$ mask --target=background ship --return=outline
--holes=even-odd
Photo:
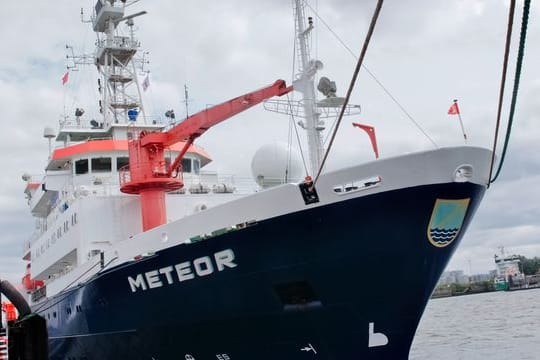
[[[539,274],[534,274],[526,275],[524,269],[521,256],[514,254],[506,254],[503,246],[499,247],[500,253],[494,255],[494,260],[496,267],[496,276],[494,280],[494,284],[495,290],[502,290],[506,291],[528,289],[539,288]]]
[[[288,183],[245,196],[231,191],[235,185],[213,176],[206,184],[200,170],[211,159],[203,150],[190,143],[208,128],[193,117],[168,130],[159,124],[145,123],[137,78],[128,65],[139,46],[133,36],[119,36],[114,30],[124,19],[133,30],[133,17],[125,16],[121,4],[97,3],[92,25],[102,35],[95,58],[104,77],[101,81],[103,121],[86,122],[81,113],[72,121],[66,118],[56,138],[65,145],[51,153],[44,182],[29,178],[26,191],[33,214],[40,219],[38,234],[29,244],[24,257],[32,262],[32,276],[45,284],[41,287],[28,277],[34,310],[48,321],[51,358],[203,358],[260,359],[345,358],[406,358],[421,313],[435,284],[474,214],[488,182],[490,151],[472,147],[448,148],[390,158],[322,174],[313,191],[309,182]],[[303,72],[294,85],[304,87],[303,124],[311,138],[310,159],[312,175],[320,163],[322,129],[314,96],[313,77],[318,65],[307,57],[301,61]],[[290,90],[280,81],[271,86],[226,103],[219,112],[234,103],[241,108],[273,95],[282,95]],[[403,287],[390,289],[381,281],[371,283],[367,292],[364,282],[374,276],[384,278],[389,275],[380,270],[380,262],[389,262],[402,271],[393,278]],[[296,11],[298,40],[309,34],[309,24],[299,6]],[[185,143],[170,149],[170,162],[152,157],[179,139]],[[183,179],[174,176],[176,158],[183,167]],[[121,194],[121,189],[128,193],[143,193],[142,199]],[[136,161],[136,155],[155,167]],[[268,104],[278,111],[279,101]],[[165,189],[174,192],[162,198]],[[45,137],[55,137],[49,130]]]

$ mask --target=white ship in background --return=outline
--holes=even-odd
[[[496,267],[497,276],[494,280],[495,290],[508,290],[512,288],[518,288],[525,284],[525,276],[521,269],[521,261],[519,256],[514,254],[510,255],[505,253],[504,247],[500,247],[500,255],[494,255],[494,259]]]

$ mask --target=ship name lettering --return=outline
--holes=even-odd
[[[216,253],[212,257],[208,256],[197,258],[192,261],[187,261],[173,265],[171,265],[158,269],[135,275],[134,277],[128,276],[127,279],[132,292],[134,293],[140,290],[144,291],[174,284],[176,282],[182,282],[194,279],[196,277],[203,277],[213,274],[216,270],[219,272],[238,266],[235,261],[234,253],[230,248]]]

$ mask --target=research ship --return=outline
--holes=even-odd
[[[33,313],[46,320],[49,359],[187,359],[249,360],[258,359],[406,359],[420,318],[441,274],[468,227],[489,183],[490,150],[468,146],[443,148],[380,159],[332,171],[324,171],[315,179],[323,157],[324,116],[342,110],[351,115],[360,110],[337,97],[331,81],[323,82],[324,100],[316,100],[315,77],[322,64],[310,57],[308,41],[313,24],[305,15],[304,0],[293,1],[300,72],[289,86],[282,80],[265,79],[270,84],[177,121],[169,111],[167,125],[147,119],[141,98],[143,83],[134,65],[140,45],[135,36],[134,21],[145,12],[126,14],[126,1],[98,0],[93,10],[91,24],[98,37],[92,61],[99,71],[100,119],[87,119],[82,108],[62,120],[58,132],[46,127],[44,137],[61,145],[50,150],[44,178],[24,175],[26,197],[32,215],[36,218],[36,230],[23,251],[29,266],[23,281]],[[233,180],[205,170],[212,156],[194,143],[206,130],[266,100],[265,106],[278,112],[294,111],[307,138],[310,166],[305,177],[283,168],[282,173],[264,172],[276,149],[261,152],[262,170],[254,174],[257,191],[242,191]],[[295,105],[285,98],[292,91],[299,92],[303,99]]]

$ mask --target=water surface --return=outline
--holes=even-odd
[[[438,299],[434,299],[429,302],[418,329],[410,355],[410,360],[426,360],[436,359],[440,360],[479,359],[487,360],[496,359],[540,360],[540,289],[532,289],[512,292],[496,292]]]

